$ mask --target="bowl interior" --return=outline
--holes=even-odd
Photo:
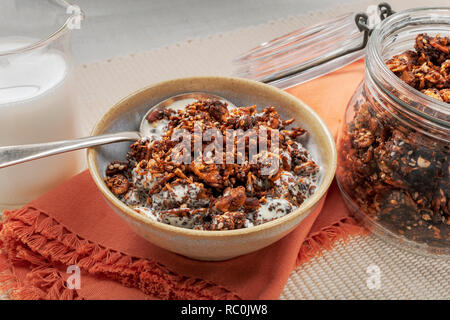
[[[244,106],[255,105],[259,111],[268,106],[274,106],[284,119],[295,118],[294,124],[308,130],[309,134],[308,139],[301,142],[310,151],[313,158],[320,166],[321,175],[316,192],[297,210],[291,214],[276,220],[281,220],[291,215],[295,214],[305,206],[312,205],[320,199],[328,188],[333,178],[336,165],[336,151],[333,138],[326,126],[322,121],[311,109],[298,99],[274,87],[246,79],[217,77],[197,77],[171,80],[147,87],[127,97],[110,109],[98,123],[93,131],[93,135],[126,131],[138,131],[141,119],[150,108],[163,100],[175,95],[192,92],[205,92],[221,96],[238,106]],[[98,185],[104,177],[107,165],[114,160],[124,160],[129,149],[130,141],[102,146],[88,150],[88,161],[91,172]],[[105,186],[99,186],[102,192],[112,194]],[[212,231],[196,231],[209,233]],[[254,227],[247,230],[258,228]]]

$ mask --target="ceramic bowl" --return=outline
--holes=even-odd
[[[316,192],[302,204],[298,209],[283,217],[255,227],[223,231],[205,231],[186,229],[150,220],[132,209],[116,198],[103,181],[106,167],[112,160],[124,160],[130,144],[129,142],[117,143],[88,149],[87,153],[89,170],[98,188],[109,205],[135,232],[153,244],[171,251],[194,259],[207,260],[225,260],[252,252],[270,245],[285,236],[291,231],[318,206],[330,185],[335,173],[337,158],[334,140],[325,124],[315,112],[299,99],[276,88],[262,83],[245,79],[222,77],[194,77],[171,80],[151,85],[132,94],[119,102],[108,111],[95,126],[92,135],[117,132],[138,130],[141,119],[148,109],[168,97],[189,92],[206,92],[224,97],[238,106],[256,105],[258,110],[273,105],[284,119],[293,118],[297,121],[293,124],[303,127],[309,131],[309,138],[306,147],[311,153],[314,160],[320,165],[321,174]]]

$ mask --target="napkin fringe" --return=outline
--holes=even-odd
[[[11,266],[9,262],[7,253],[4,244],[0,236],[0,295],[7,294],[9,295],[10,291],[12,291],[16,286],[16,278],[12,271]],[[0,235],[3,227],[2,221],[4,217],[0,220]]]
[[[67,288],[64,276],[68,275],[52,265],[76,265],[85,272],[117,281],[126,286],[137,288],[146,294],[162,299],[241,299],[234,293],[209,281],[178,275],[157,262],[146,259],[134,257],[101,246],[72,233],[44,212],[31,207],[27,207],[14,211],[6,211],[0,225],[0,290],[4,292],[9,291],[12,299],[24,300],[57,299],[71,300],[82,299],[78,291]],[[365,235],[369,232],[359,225],[354,219],[347,217],[311,235],[305,240],[298,254],[297,265],[305,263],[331,249],[340,239],[345,241],[352,235]],[[12,271],[15,263],[22,264],[27,263],[31,269],[23,282],[19,283]]]
[[[16,277],[11,273],[10,266],[3,252],[0,252],[0,294],[6,293],[15,288],[15,283]]]
[[[65,267],[75,263],[82,271],[98,276],[102,276],[119,282],[126,286],[137,288],[146,294],[162,299],[223,299],[232,300],[241,299],[236,294],[216,284],[200,279],[178,275],[157,262],[147,259],[129,256],[123,253],[106,248],[84,239],[72,233],[44,212],[31,207],[27,207],[14,211],[8,211],[4,213],[5,218],[0,224],[0,245],[3,249],[0,259],[0,291],[11,291],[10,295],[12,299],[24,300],[49,299],[82,299],[78,291],[67,288],[64,277],[69,275],[52,265]],[[15,263],[28,264],[31,269],[27,274],[25,281],[19,283],[11,271]]]
[[[303,243],[300,249],[297,260],[297,266],[304,263],[308,262],[312,259],[320,256],[325,252],[332,249],[339,241],[347,241],[351,235],[368,235],[370,232],[359,224],[358,224],[356,220],[350,217],[346,217],[331,225],[324,228],[318,232],[311,234]]]

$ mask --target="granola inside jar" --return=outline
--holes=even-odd
[[[345,120],[338,137],[338,167],[336,176],[345,200],[352,212],[375,233],[403,247],[420,253],[450,255],[450,102],[447,97],[450,92],[450,8],[422,8],[405,11],[392,15],[377,26],[372,33],[368,44],[365,65],[365,78],[350,101],[346,111]]]

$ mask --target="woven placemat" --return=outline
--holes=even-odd
[[[311,261],[302,265],[292,272],[283,292],[279,298],[284,299],[446,299],[450,299],[450,263],[442,259],[419,256],[388,244],[375,236],[371,235],[365,237],[355,236],[347,242],[339,241],[333,249],[325,252]]]
[[[232,62],[233,58],[261,43],[294,30],[347,12],[364,11],[367,6],[374,2],[358,2],[353,4],[344,5],[326,10],[269,22],[265,24],[216,35],[205,39],[195,39],[154,50],[79,66],[75,71],[75,88],[77,103],[77,114],[81,135],[88,135],[96,122],[106,110],[119,100],[133,92],[152,83],[179,77],[206,75],[232,75],[234,70]],[[280,299],[449,299],[450,267],[448,261],[418,256],[391,246],[372,236],[351,238],[346,244],[339,242],[334,249],[302,265],[292,273]],[[395,10],[423,6],[423,1],[413,0],[392,0],[391,4]],[[427,5],[442,5],[442,1],[427,0]]]

